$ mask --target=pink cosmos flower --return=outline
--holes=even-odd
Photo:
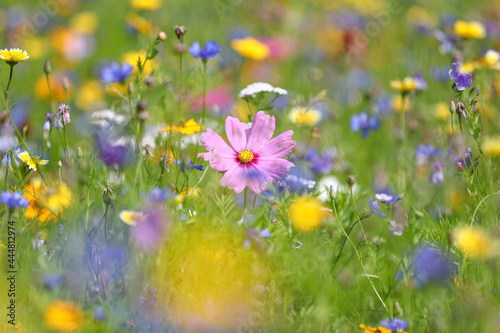
[[[200,140],[208,152],[197,155],[211,162],[210,166],[215,170],[225,173],[221,180],[220,184],[234,190],[237,193],[241,193],[247,185],[254,193],[259,194],[267,189],[266,185],[287,175],[288,170],[295,165],[284,158],[290,154],[297,143],[291,139],[293,131],[289,130],[271,140],[275,129],[275,117],[264,114],[264,111],[259,111],[255,116],[250,130],[248,125],[233,117],[227,116],[225,124],[226,132],[229,144],[220,136],[209,128],[202,136]]]

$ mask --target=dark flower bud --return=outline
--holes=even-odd
[[[160,33],[159,31],[158,38],[158,39],[162,41],[166,41],[167,40],[167,36],[165,32],[161,31]]]
[[[108,205],[113,204],[114,201],[116,197],[114,193],[114,190],[110,187],[106,187],[102,192],[102,199],[105,205]]]
[[[186,52],[187,50],[187,48],[185,44],[179,43],[174,46],[174,52],[178,54],[182,54]]]
[[[143,110],[143,111],[138,112],[137,117],[139,121],[143,121],[144,122],[149,120],[149,113],[147,111]]]
[[[44,64],[44,72],[47,76],[48,75],[52,72],[52,69],[50,61],[47,59]]]
[[[9,113],[6,111],[1,111],[0,114],[0,124],[8,123],[9,119]]]
[[[150,75],[146,77],[144,81],[146,85],[146,86],[150,87],[154,86],[155,82],[155,78],[152,76]]]
[[[352,188],[356,182],[355,178],[353,178],[355,177],[351,175],[347,177],[347,180],[346,180],[349,187]]]
[[[148,106],[148,104],[146,100],[144,100],[140,101],[137,105],[137,109],[136,107],[138,113],[146,110]]]
[[[182,42],[183,37],[187,30],[184,26],[180,25],[176,25],[173,29],[178,39]]]
[[[456,111],[458,115],[462,117],[467,118],[467,110],[465,106],[462,102],[458,102],[456,105]]]

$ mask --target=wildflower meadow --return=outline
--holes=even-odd
[[[500,1],[414,0],[0,0],[0,332],[360,332],[364,333],[419,332],[500,332]]]

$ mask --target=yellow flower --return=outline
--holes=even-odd
[[[492,50],[488,50],[485,54],[483,58],[481,60],[481,64],[482,62],[483,66],[489,69],[500,69],[500,53],[496,51]]]
[[[48,188],[42,185],[41,179],[35,179],[24,188],[24,196],[30,203],[26,210],[26,219],[37,219],[42,224],[47,221],[56,220],[58,215],[62,215],[63,209],[70,206],[72,199],[72,193],[68,186],[62,183],[57,186]]]
[[[12,65],[14,65],[18,63],[26,60],[30,58],[27,52],[17,48],[13,49],[8,50],[6,49],[0,50],[0,59],[4,60],[7,64]]]
[[[102,89],[102,85],[96,80],[91,80],[84,83],[83,84],[77,93],[76,102],[77,106],[85,110],[93,109],[94,110],[98,108],[102,104],[104,96]]]
[[[254,307],[260,301],[263,294],[256,291],[255,285],[267,285],[266,266],[262,254],[253,247],[247,248],[241,245],[245,242],[245,235],[230,228],[221,229],[210,227],[210,223],[194,225],[188,232],[179,227],[172,230],[170,239],[160,251],[155,261],[156,265],[150,275],[151,283],[158,287],[158,309],[169,309],[178,321],[186,331],[235,331],[237,326],[241,323],[239,318],[250,316]]]
[[[37,171],[37,166],[42,165],[42,166],[48,164],[49,160],[40,160],[39,156],[33,155],[35,156],[30,156],[28,152],[24,151],[19,153],[18,156],[22,162],[23,163],[27,165],[28,167],[34,171]]]
[[[402,80],[395,80],[390,82],[390,86],[395,89],[401,92],[409,92],[414,91],[417,87],[417,83],[415,79],[411,77],[407,77]]]
[[[460,72],[465,73],[473,73],[477,66],[479,65],[474,61],[470,61],[465,63],[460,67]]]
[[[32,59],[40,59],[46,56],[47,53],[50,49],[50,43],[48,39],[44,37],[35,37],[28,40],[27,40],[24,46],[27,51],[29,51],[30,57]]]
[[[396,113],[402,113],[400,112],[404,109],[405,112],[408,112],[410,109],[410,102],[409,98],[405,97],[404,100],[404,106],[403,103],[403,97],[400,95],[396,95],[398,96],[394,96],[392,101],[392,105]]]
[[[141,63],[144,64],[146,57],[147,52],[143,50],[144,51],[138,51],[136,52],[134,51],[126,53],[121,59],[122,62],[127,62],[133,67],[135,75],[136,74],[138,73],[137,63],[139,58],[141,59]],[[144,76],[145,76],[151,73],[156,67],[156,63],[153,58],[152,60],[148,60],[145,65],[143,70]]]
[[[199,132],[203,129],[202,128],[194,119],[190,119],[182,126],[173,125],[171,129],[175,132],[179,132],[182,134],[187,135],[191,135]],[[166,128],[161,131],[164,132],[170,131],[170,126],[167,126]]]
[[[249,59],[258,61],[266,59],[270,56],[270,51],[269,47],[265,44],[252,37],[248,37],[241,39],[235,39],[231,41],[231,47],[236,51],[242,56]]]
[[[435,106],[435,110],[434,108],[436,118],[437,118],[442,121],[446,121],[450,120],[450,115],[449,106],[448,104],[444,102],[440,102]]]
[[[301,196],[293,201],[289,211],[289,217],[294,228],[300,232],[307,233],[316,230],[322,225],[323,221],[329,214],[329,212],[317,198],[308,196]]]
[[[77,331],[81,329],[84,323],[84,318],[83,313],[79,305],[75,303],[58,300],[52,302],[45,311],[44,316],[44,320],[45,324],[49,329],[54,330],[65,332],[72,332]]]
[[[88,35],[93,34],[97,30],[99,22],[97,15],[93,12],[88,11],[86,12],[82,12],[76,15],[72,18],[70,22],[70,26],[75,30],[83,34]]]
[[[454,231],[453,236],[454,242],[457,247],[468,257],[475,259],[486,259],[491,257],[494,253],[495,245],[495,241],[491,238],[489,234],[483,230],[477,228],[465,226],[461,227]]]
[[[124,210],[120,212],[119,217],[122,221],[123,222],[127,224],[132,226],[136,226],[138,222],[142,220],[144,216],[141,212],[129,211]]]
[[[153,33],[154,27],[150,22],[135,13],[128,13],[126,17],[127,23],[140,33],[144,35],[150,35]]]
[[[363,333],[389,333],[393,332],[389,329],[382,326],[380,326],[377,328],[370,327],[365,325],[366,324],[359,324],[360,329],[364,330],[363,331]]]
[[[131,4],[133,8],[140,10],[154,10],[160,8],[162,5],[163,0],[131,0]]]
[[[482,145],[482,149],[485,154],[489,156],[498,157],[500,157],[500,137],[486,137]]]
[[[462,38],[469,39],[483,39],[486,35],[486,31],[484,27],[480,22],[474,21],[467,22],[465,21],[459,20],[455,22],[454,29],[455,33]]]
[[[289,118],[294,124],[301,125],[315,126],[320,122],[322,118],[322,114],[319,110],[302,107],[295,107],[290,111]]]

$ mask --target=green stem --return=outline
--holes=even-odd
[[[203,61],[203,92],[202,109],[202,113],[200,125],[203,127],[206,114],[206,78],[207,62],[205,61]]]
[[[12,64],[10,64],[10,70],[9,79],[5,92],[5,103],[6,111],[8,111],[8,97],[9,91],[13,76],[13,71],[14,65]]]

